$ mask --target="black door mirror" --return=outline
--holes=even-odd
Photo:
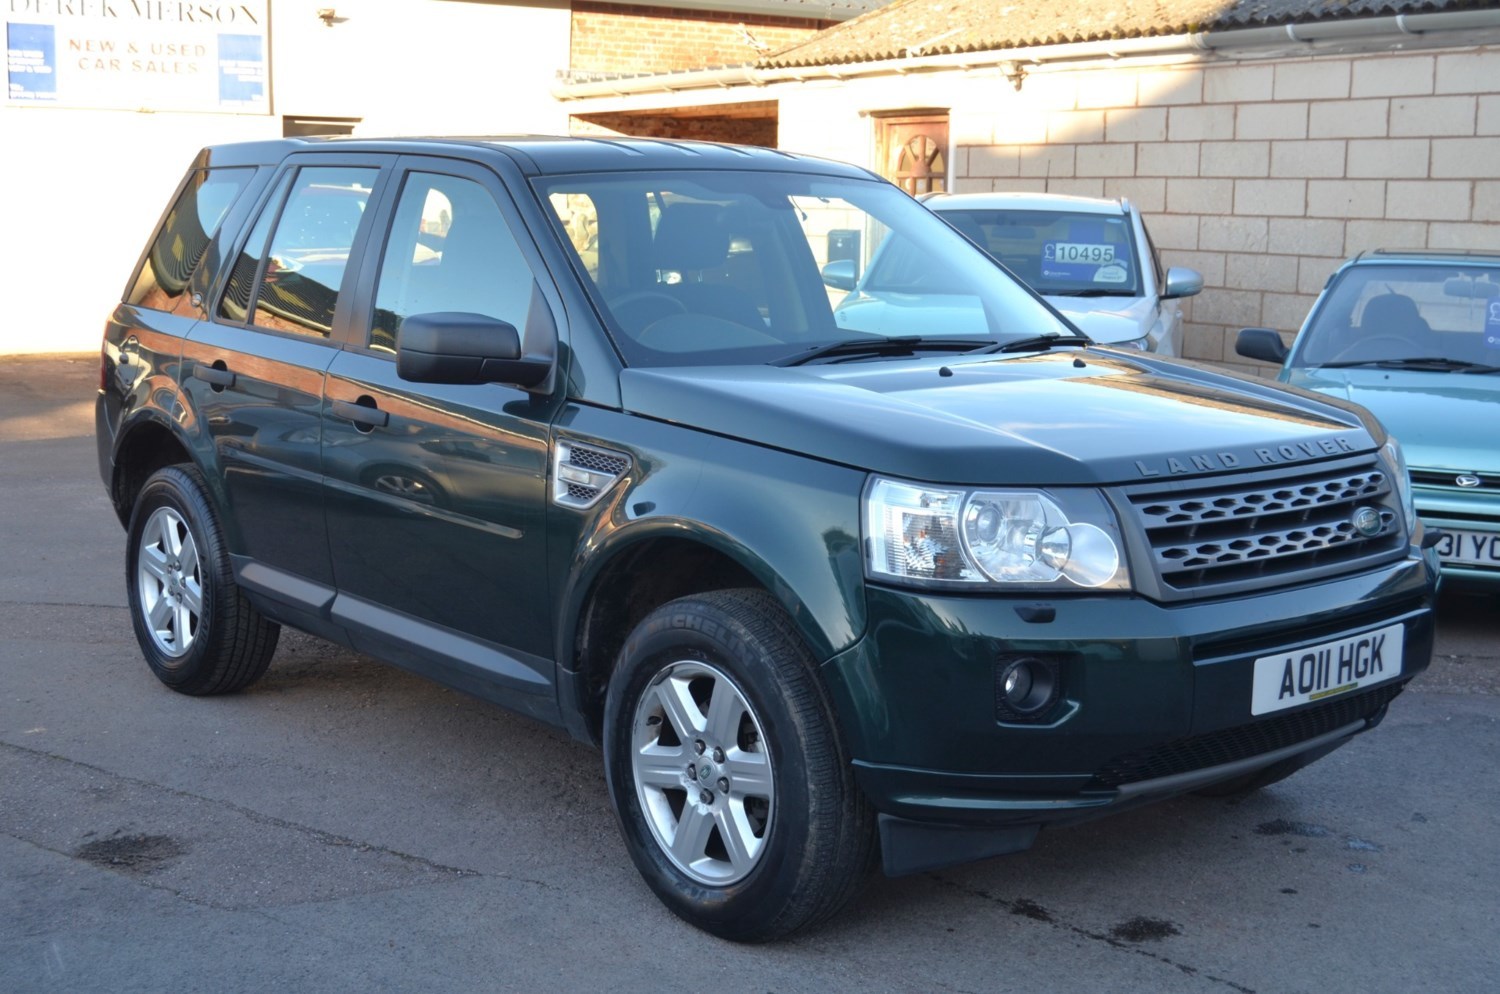
[[[458,384],[503,383],[526,387],[541,383],[551,371],[551,360],[522,356],[519,332],[514,325],[498,319],[468,312],[436,312],[409,316],[401,324],[397,342],[397,372],[402,379],[415,382]]]
[[[1278,333],[1272,329],[1258,328],[1246,328],[1239,332],[1236,341],[1236,352],[1245,357],[1278,364],[1284,363],[1289,351]]]

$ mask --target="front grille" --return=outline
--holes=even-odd
[[[1309,579],[1401,548],[1405,538],[1390,479],[1373,458],[1287,473],[1211,478],[1178,485],[1174,488],[1144,486],[1128,490],[1129,501],[1145,531],[1153,568],[1168,599],[1229,593],[1246,585],[1261,587]],[[1356,512],[1368,507],[1378,515],[1379,528],[1367,535],[1356,526]]]
[[[1447,470],[1411,469],[1410,475],[1413,485],[1450,489],[1465,493],[1494,493],[1500,490],[1500,474],[1486,473],[1469,473]],[[1475,476],[1480,482],[1478,487],[1460,487],[1457,482],[1459,476]]]
[[[1111,788],[1199,770],[1250,758],[1307,741],[1359,720],[1367,720],[1375,715],[1402,691],[1404,684],[1388,684],[1374,689],[1229,729],[1183,738],[1166,744],[1121,755],[1112,759],[1097,770],[1089,784],[1090,788]]]

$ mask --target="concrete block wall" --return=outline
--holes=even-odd
[[[958,192],[1032,190],[1099,196],[1127,196],[1143,210],[1166,264],[1192,266],[1205,275],[1205,292],[1187,302],[1186,354],[1263,376],[1274,371],[1234,354],[1234,337],[1241,326],[1263,326],[1294,334],[1329,273],[1347,256],[1376,247],[1500,249],[1500,47],[1125,68],[1043,69],[1027,77],[1017,93],[1008,84],[989,90],[986,112],[954,106],[965,125],[956,134],[954,190]]]

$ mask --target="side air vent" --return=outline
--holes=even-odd
[[[630,457],[620,453],[564,441],[555,445],[553,461],[553,501],[559,505],[579,509],[587,509],[596,504],[607,490],[624,475],[631,465]]]

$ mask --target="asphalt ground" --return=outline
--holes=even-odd
[[[852,909],[824,928],[776,945],[743,948],[705,936],[666,913],[630,866],[606,797],[599,755],[556,731],[318,640],[286,631],[268,676],[242,695],[194,700],[163,689],[142,663],[125,608],[123,533],[102,491],[92,434],[95,357],[0,359],[0,954],[0,992],[719,991],[1490,992],[1500,987],[1500,601],[1444,595],[1435,664],[1395,702],[1383,726],[1285,782],[1238,802],[1186,798],[1042,835],[1031,852],[905,879],[876,878]]]

